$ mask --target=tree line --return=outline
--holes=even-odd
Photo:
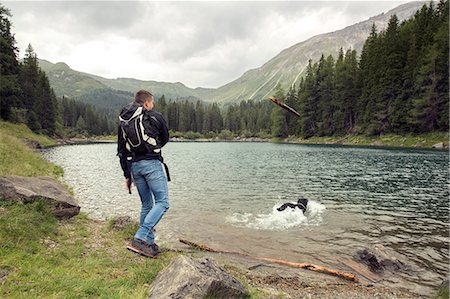
[[[222,106],[184,99],[167,99],[163,96],[156,100],[155,109],[162,113],[172,131],[189,132],[212,135],[225,131],[233,135],[276,137],[299,136],[305,138],[316,136],[337,136],[349,134],[381,135],[388,133],[423,133],[435,131],[448,131],[449,73],[448,53],[449,47],[448,0],[424,5],[412,18],[401,23],[395,15],[391,16],[386,30],[378,32],[374,24],[359,57],[355,50],[340,50],[337,57],[323,55],[317,63],[310,60],[300,84],[292,86],[285,92],[278,85],[274,92],[276,97],[297,110],[301,114],[298,118],[267,101],[246,101]],[[23,60],[20,64],[17,59],[14,37],[10,32],[9,12],[0,5],[0,115],[2,119],[27,123],[33,130],[52,135],[64,128],[74,131],[94,134],[115,133],[117,129],[117,117],[121,107],[132,100],[132,93],[112,90],[95,90],[74,100],[56,98],[45,74],[38,68],[36,56],[30,45]]]
[[[95,134],[95,135],[108,134],[112,132],[108,126],[107,118],[93,109],[91,105],[64,98],[57,98],[45,73],[39,68],[37,56],[30,44],[27,48],[23,62],[18,60],[18,49],[15,44],[15,38],[11,30],[10,11],[0,4],[0,118],[4,120],[19,123],[25,123],[32,131],[52,136],[64,136],[68,133]]]
[[[359,58],[355,50],[340,50],[337,57],[322,55],[319,61],[314,63],[310,60],[305,74],[297,86],[293,86],[287,91],[283,91],[279,85],[275,90],[275,96],[297,110],[300,114],[299,119],[267,101],[260,102],[246,101],[224,107],[220,110],[216,103],[205,107],[205,104],[188,102],[179,103],[163,99],[156,107],[164,114],[172,130],[184,132],[189,131],[205,133],[210,131],[217,132],[227,130],[234,134],[247,136],[270,135],[276,137],[299,136],[305,138],[316,136],[336,136],[350,134],[381,135],[389,133],[403,134],[408,133],[423,133],[437,131],[448,131],[449,127],[449,56],[449,44],[448,1],[441,1],[437,5],[432,2],[423,6],[412,18],[400,24],[396,15],[391,16],[386,31],[378,32],[374,24]]]
[[[278,87],[275,92],[277,97],[296,109],[301,115],[299,119],[275,107],[271,114],[271,132],[273,136],[282,137],[292,135],[304,137],[342,135],[356,133],[370,135],[417,133],[423,133],[437,131],[448,131],[449,127],[449,44],[448,1],[441,1],[436,5],[432,2],[424,6],[410,19],[399,24],[397,16],[393,15],[390,19],[386,30],[378,33],[374,24],[368,38],[365,43],[359,61],[355,50],[340,51],[336,60],[332,55],[326,57],[322,56],[318,62],[314,63],[310,60],[305,74],[297,88],[293,86],[286,94]]]

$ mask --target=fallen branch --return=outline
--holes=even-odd
[[[216,253],[237,254],[243,256],[250,257],[254,259],[261,260],[269,262],[288,266],[296,268],[301,268],[328,274],[332,275],[349,280],[354,282],[358,282],[358,278],[353,274],[343,272],[336,270],[307,263],[299,263],[280,260],[262,257],[257,257],[251,256],[247,254],[238,252],[230,251],[219,250],[211,248],[205,245],[199,244],[183,239],[179,239],[179,241],[201,251],[213,252]]]
[[[287,110],[292,113],[298,117],[300,117],[300,114],[293,108],[282,102],[276,98],[272,96],[273,97],[269,97],[269,101],[270,100],[277,105]]]

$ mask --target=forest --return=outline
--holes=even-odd
[[[448,15],[448,0],[424,5],[412,18],[401,23],[395,15],[391,16],[387,29],[379,32],[374,24],[360,55],[353,49],[341,49],[336,57],[322,55],[319,61],[314,62],[310,60],[305,73],[298,84],[285,91],[278,85],[274,91],[274,95],[298,111],[300,118],[290,114],[266,100],[223,104],[207,103],[190,99],[167,99],[163,96],[156,100],[155,109],[163,114],[172,132],[189,132],[202,136],[213,136],[222,132],[236,136],[279,137],[296,136],[304,138],[315,136],[338,136],[358,134],[371,135],[422,133],[448,131],[449,127],[449,56],[449,32]],[[51,135],[61,136],[77,134],[97,135],[114,134],[117,129],[117,116],[120,108],[134,98],[131,93],[113,90],[94,90],[88,94],[74,99],[56,97],[44,72],[38,66],[36,54],[30,44],[23,60],[19,62],[8,9],[0,5],[0,116],[3,120],[27,124],[33,131]]]
[[[223,107],[221,113],[216,105],[205,106],[200,103],[167,101],[163,98],[156,107],[162,112],[168,121],[170,129],[183,132],[190,131],[204,133],[225,130],[239,136],[268,136],[279,137],[296,136],[304,138],[315,136],[340,136],[352,134],[372,135],[441,132],[448,131],[449,127],[449,46],[448,1],[442,1],[436,6],[432,3],[425,5],[410,19],[400,24],[397,17],[393,14],[385,31],[378,32],[374,24],[359,58],[356,50],[340,50],[337,58],[323,55],[319,61],[314,63],[310,60],[305,76],[301,80],[298,86],[292,86],[288,91],[284,91],[278,86],[274,93],[276,97],[295,109],[301,114],[299,118],[266,101],[245,101]]]

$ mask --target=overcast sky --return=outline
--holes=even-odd
[[[284,49],[318,34],[335,31],[391,9],[407,1],[344,1],[310,2],[298,1],[268,2],[183,2],[80,1],[60,2],[53,1],[36,2],[2,1],[3,5],[10,9],[12,14],[13,30],[22,59],[27,44],[31,43],[39,58],[54,62],[65,62],[73,69],[109,78],[128,77],[139,79],[183,83],[190,87],[218,87],[238,78],[247,70],[259,67]]]

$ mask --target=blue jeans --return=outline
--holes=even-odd
[[[131,167],[133,178],[139,194],[142,203],[140,219],[140,227],[134,237],[144,241],[148,244],[154,244],[154,234],[153,229],[168,209],[169,207],[168,188],[167,181],[162,164],[159,160],[142,160],[137,162],[133,162]]]

